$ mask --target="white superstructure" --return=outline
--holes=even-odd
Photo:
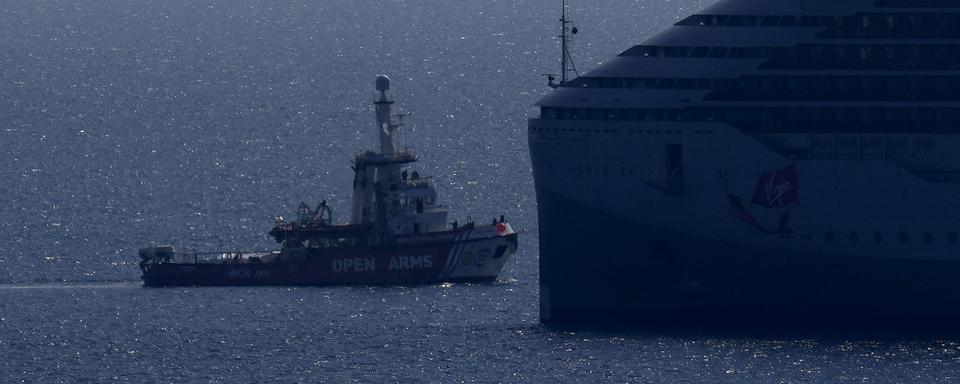
[[[375,103],[380,152],[368,151],[356,156],[354,163],[355,173],[352,212],[350,224],[359,224],[382,223],[386,231],[393,234],[407,234],[442,231],[447,229],[447,209],[437,204],[437,193],[429,177],[422,177],[415,170],[410,174],[402,169],[405,165],[416,161],[416,156],[412,149],[398,147],[394,135],[401,125],[394,122],[391,110],[393,102],[387,94],[391,84],[386,76],[379,76],[375,84],[380,94]]]
[[[637,226],[633,236],[621,240],[623,253],[602,261],[612,267],[624,258],[665,258],[680,275],[666,284],[704,286],[709,278],[690,272],[710,258],[701,251],[720,244],[739,254],[718,254],[713,257],[780,255],[793,258],[845,258],[960,262],[960,2],[945,0],[722,0],[562,86],[539,101],[540,116],[529,120],[529,138],[540,207],[544,302],[548,318],[551,306],[581,307],[592,298],[550,295],[554,284],[562,284],[559,274],[575,262],[563,254],[574,247],[553,222],[614,218]],[[610,302],[595,307],[634,306],[639,304]],[[585,219],[558,213],[568,204],[571,211]],[[925,281],[924,271],[910,278]],[[598,239],[594,241],[617,242],[617,237]]]

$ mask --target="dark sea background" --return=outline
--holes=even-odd
[[[525,118],[537,115],[532,103],[548,91],[541,73],[557,71],[559,1],[341,0],[2,0],[0,16],[0,383],[405,382],[953,382],[960,380],[960,344],[953,338],[800,336],[567,329],[542,326],[538,321],[538,256],[536,204],[526,143]],[[442,199],[460,219],[486,220],[502,213],[522,232],[520,249],[494,284],[451,284],[410,287],[262,288],[202,288],[146,289],[140,286],[136,250],[152,242],[170,243],[182,250],[256,250],[276,247],[266,236],[276,214],[291,216],[297,204],[328,199],[337,218],[346,220],[352,176],[349,167],[353,154],[374,145],[373,82],[377,74],[389,74],[399,108],[409,113],[403,140],[420,151],[420,172],[435,176]],[[692,0],[611,0],[575,3],[568,8],[580,31],[571,49],[582,73],[710,2]]]

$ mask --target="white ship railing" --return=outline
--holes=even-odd
[[[258,262],[252,260],[258,260],[263,263],[265,256],[274,255],[279,255],[279,251],[221,251],[219,252],[197,252],[185,253],[175,256],[172,262],[180,264],[216,264],[243,263]]]

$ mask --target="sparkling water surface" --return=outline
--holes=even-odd
[[[780,336],[560,329],[538,324],[536,208],[525,134],[525,118],[537,114],[532,104],[547,91],[541,73],[557,71],[557,1],[324,0],[320,1],[240,0],[4,0],[0,12],[0,383],[142,382],[147,383],[254,382],[956,382],[960,365],[960,345],[955,338]],[[139,285],[136,248],[154,241],[197,250],[270,249],[275,246],[266,235],[276,214],[291,215],[297,204],[328,199],[337,218],[345,219],[352,177],[348,164],[356,152],[374,145],[373,80],[378,73],[391,76],[398,109],[407,113],[403,142],[419,149],[421,173],[434,175],[442,199],[460,219],[486,220],[502,213],[521,231],[521,247],[495,283],[398,287],[145,289]],[[710,1],[611,0],[570,5],[571,15],[581,31],[572,45],[577,66],[585,71]]]

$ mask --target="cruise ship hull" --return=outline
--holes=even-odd
[[[960,292],[956,288],[956,281],[960,281],[960,264],[956,261],[916,260],[907,255],[900,257],[868,257],[819,254],[750,246],[658,228],[590,207],[540,187],[537,194],[539,208],[541,256],[541,321],[549,323],[580,323],[615,322],[636,323],[749,324],[761,322],[767,325],[782,322],[817,325],[900,322],[905,321],[960,320]]]
[[[540,214],[541,320],[556,323],[580,321],[725,322],[866,323],[960,321],[960,106],[960,80],[959,15],[956,2],[904,0],[799,1],[719,0],[571,80],[565,77],[536,104],[541,110],[528,120],[528,138]]]

